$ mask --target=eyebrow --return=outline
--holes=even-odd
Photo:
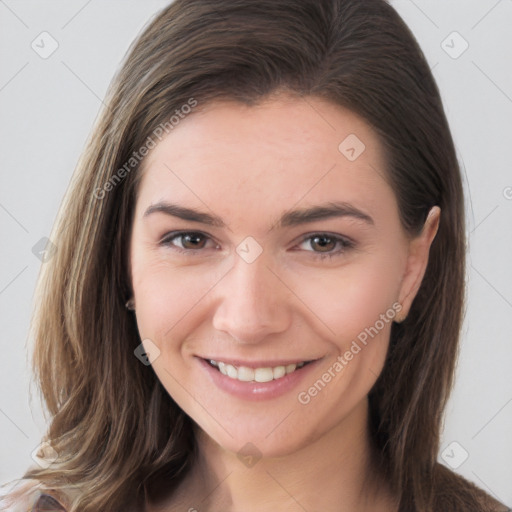
[[[273,226],[271,229],[286,227],[290,227],[326,219],[330,218],[349,217],[363,221],[374,226],[374,221],[370,215],[357,208],[349,203],[343,202],[330,202],[325,204],[285,212],[279,220],[277,226]],[[164,201],[161,201],[148,207],[143,216],[146,217],[157,212],[187,220],[217,227],[226,227],[225,223],[220,217],[191,208],[169,203]]]

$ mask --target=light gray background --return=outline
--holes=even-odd
[[[41,261],[31,252],[34,245],[49,233],[57,210],[109,82],[130,43],[146,23],[168,1],[146,0],[73,1],[0,0],[0,224],[1,228],[0,305],[1,322],[0,393],[0,484],[19,476],[32,462],[31,455],[46,428],[35,385],[30,400],[27,334],[35,284]],[[512,174],[511,169],[512,119],[512,0],[396,0],[391,2],[409,25],[424,50],[438,82],[465,175],[470,251],[468,257],[469,300],[456,383],[447,411],[440,460],[512,507],[512,381],[510,374],[512,355],[510,320],[512,313]],[[40,41],[45,30],[58,42],[58,49],[45,60],[31,48],[32,41],[48,49],[50,40]],[[466,40],[469,48],[460,55]]]

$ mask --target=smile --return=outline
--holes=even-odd
[[[294,363],[272,367],[264,367],[252,368],[245,366],[236,366],[220,361],[216,361],[212,359],[208,359],[207,362],[223,374],[235,380],[238,380],[244,382],[269,382],[273,380],[277,380],[299,369],[312,362],[313,361],[306,361],[298,363]]]

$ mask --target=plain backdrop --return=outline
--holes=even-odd
[[[1,228],[0,273],[1,356],[0,361],[0,484],[20,476],[32,462],[31,456],[46,428],[37,388],[30,384],[28,332],[35,283],[41,264],[38,254],[42,238],[47,237],[76,163],[97,114],[109,82],[133,39],[147,22],[167,2],[162,0],[61,0],[0,0],[0,224]],[[394,0],[392,4],[409,25],[424,50],[440,88],[461,163],[467,197],[467,229],[469,236],[468,271],[468,302],[456,382],[447,410],[439,460],[512,507],[512,339],[509,322],[512,317],[512,174],[511,170],[512,120],[512,0]]]

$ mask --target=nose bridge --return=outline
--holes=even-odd
[[[221,301],[217,306],[214,317],[214,327],[219,330],[225,331],[240,342],[255,342],[268,334],[278,332],[287,328],[287,313],[283,285],[270,269],[270,262],[267,254],[263,252],[253,260],[245,257],[244,252],[235,254],[233,266],[223,281],[221,290]]]

